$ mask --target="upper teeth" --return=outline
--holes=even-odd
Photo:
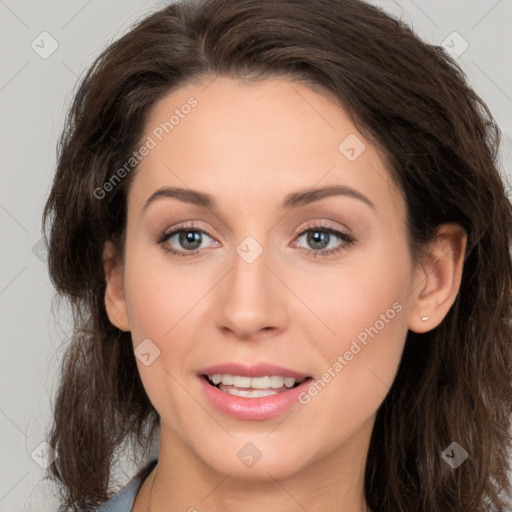
[[[296,381],[295,378],[290,377],[276,376],[251,377],[243,376],[238,376],[227,374],[212,374],[207,377],[216,385],[220,383],[224,385],[230,385],[241,388],[269,389],[270,388],[278,389],[283,387],[283,385],[289,388],[293,387]]]

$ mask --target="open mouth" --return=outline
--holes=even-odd
[[[259,398],[279,394],[295,388],[308,380],[312,379],[312,377],[307,377],[297,380],[292,377],[275,375],[256,377],[241,376],[226,374],[214,374],[210,375],[202,375],[208,384],[228,394],[246,398]]]

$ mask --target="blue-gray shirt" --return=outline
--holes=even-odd
[[[98,512],[131,512],[137,493],[143,482],[157,463],[157,458],[149,463],[135,476],[115,495],[96,510]]]

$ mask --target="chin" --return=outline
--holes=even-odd
[[[311,449],[312,444],[308,443],[309,449],[305,450],[302,442],[296,442],[287,435],[285,439],[277,435],[272,440],[268,437],[269,431],[267,430],[263,433],[258,435],[250,434],[240,434],[221,443],[204,438],[197,442],[203,443],[194,450],[201,462],[213,470],[225,475],[229,474],[231,478],[243,480],[258,480],[262,482],[277,479],[285,479],[304,469],[318,458],[321,458],[321,454]],[[213,450],[208,448],[215,446]]]

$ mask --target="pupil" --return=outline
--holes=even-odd
[[[180,234],[179,239],[180,243],[184,248],[189,249],[197,249],[201,244],[201,233],[197,231],[185,231]],[[188,244],[192,244],[192,246],[188,246]]]
[[[329,234],[324,232],[318,231],[308,233],[308,243],[312,244],[313,247],[317,249],[321,249],[325,248],[328,244],[328,240]]]

